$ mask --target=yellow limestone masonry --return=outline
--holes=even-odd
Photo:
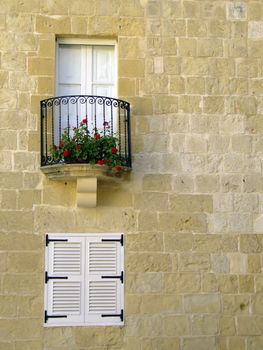
[[[73,0],[23,0],[0,0],[0,6],[0,207],[0,350],[263,350],[263,169],[263,0]],[[56,37],[114,39],[118,46],[118,97],[131,103],[133,169],[129,179],[119,183],[98,184],[97,208],[80,208],[75,205],[76,182],[61,182],[50,180],[40,170],[39,101],[55,95],[56,64],[55,66]],[[43,327],[44,253],[44,234],[48,232],[64,233],[93,232],[124,232],[125,248],[125,327]]]

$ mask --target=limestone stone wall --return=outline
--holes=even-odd
[[[0,266],[0,350],[263,350],[263,344],[263,184],[262,167],[263,143],[263,0],[222,1],[218,0],[0,0]],[[78,209],[75,204],[76,183],[51,181],[40,171],[39,138],[39,100],[54,95],[55,65],[55,38],[60,37],[115,38],[118,44],[119,97],[132,103],[132,129],[133,171],[129,180],[119,184],[100,184],[97,209]],[[44,245],[43,236],[47,232],[125,232],[125,327],[43,328]]]

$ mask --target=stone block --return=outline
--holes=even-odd
[[[219,252],[221,248],[221,237],[218,235],[212,235],[210,234],[204,235],[198,234],[200,235],[194,235],[193,238],[193,250],[196,252],[207,252],[212,253]]]
[[[187,33],[189,37],[206,37],[207,35],[208,28],[207,27],[207,23],[204,21],[199,20],[201,19],[189,19],[187,22]]]
[[[223,97],[217,96],[210,97],[212,96],[208,97],[205,97],[204,100],[204,112],[210,114],[219,114],[224,113],[225,109],[225,100]]]
[[[173,75],[170,79],[169,92],[172,94],[181,94],[185,92],[185,88],[184,79],[180,77],[173,77]]]
[[[135,84],[135,80],[130,78],[120,78],[119,81],[119,92],[121,96],[134,96],[135,94],[136,87]]]
[[[179,350],[180,348],[180,338],[178,337],[160,337],[156,338],[144,338],[142,342],[142,349],[147,350],[168,350],[166,349],[173,350]],[[134,347],[130,349],[132,350],[136,348]]]
[[[1,220],[2,232],[32,232],[33,224],[33,217],[32,212],[26,211],[26,212],[15,210],[9,210],[5,211],[1,211]]]
[[[227,16],[229,20],[246,20],[247,16],[247,5],[243,2],[236,2],[228,4],[227,11]]]
[[[185,89],[187,94],[204,94],[205,90],[205,79],[201,77],[187,77],[185,85],[186,85]]]
[[[218,175],[199,175],[197,176],[196,177],[196,188],[197,192],[205,193],[218,192],[219,188],[219,179]]]
[[[167,233],[164,235],[164,239],[165,251],[172,252],[187,252],[191,250],[193,245],[193,235],[184,233],[185,234],[174,233],[176,234],[171,233]]]
[[[28,252],[19,252],[11,253],[11,251],[8,255],[7,264],[8,272],[13,273],[34,273],[43,271],[42,260],[42,254],[38,253]]]
[[[196,336],[211,335],[217,334],[219,330],[219,321],[218,316],[210,315],[194,315],[192,319],[191,320],[191,324],[192,334]]]
[[[201,111],[201,98],[198,96],[192,96],[182,95],[184,96],[179,96],[179,112],[182,113],[200,113]]]
[[[4,209],[16,209],[17,201],[17,196],[16,191],[12,190],[5,190],[0,192],[0,198],[1,208]]]
[[[239,278],[239,289],[240,293],[254,293],[255,290],[254,285],[254,276],[252,275],[240,275]]]
[[[141,211],[138,215],[138,230],[141,231],[155,231],[157,226],[157,213],[155,212],[145,211]]]
[[[181,58],[182,57],[196,57],[197,55],[197,40],[192,38],[179,38],[178,41],[178,52]]]
[[[126,255],[126,261],[127,271],[134,272],[167,272],[171,271],[172,267],[172,264],[170,254],[162,253],[129,253],[127,254]]]
[[[193,273],[185,272],[183,273],[166,273],[164,276],[164,289],[165,293],[169,294],[186,293],[190,293],[199,292],[201,289],[201,277],[199,273]]]
[[[195,2],[196,1],[187,1],[183,3],[183,7],[182,8],[183,12],[183,16],[186,18],[191,18],[189,19],[195,18],[199,19],[200,13],[200,4]]]
[[[206,153],[207,147],[207,142],[202,135],[196,134],[186,135],[184,146],[184,151],[190,153]]]
[[[211,271],[215,273],[229,273],[230,270],[229,265],[229,261],[226,255],[222,254],[212,254],[211,257]]]
[[[206,39],[201,38],[197,40],[197,56],[200,57],[222,57],[223,55],[223,40],[221,39],[216,38]]]
[[[171,191],[172,187],[172,177],[171,175],[167,175],[159,174],[161,175],[155,174],[148,174],[150,175],[145,175],[143,178],[143,190],[148,191],[157,191],[166,192]]]
[[[34,204],[40,204],[41,200],[41,192],[38,190],[20,190],[18,193],[18,199],[17,197],[18,205],[18,209],[32,209]]]
[[[175,75],[181,74],[180,73],[181,59],[175,56],[165,56],[164,59],[164,72],[168,74]]]
[[[16,297],[14,296],[1,295],[0,300],[0,317],[3,318],[9,318],[13,317],[15,318],[17,314],[17,308]],[[1,345],[0,348],[1,350]]]
[[[185,176],[176,176],[174,177],[173,186],[174,190],[178,193],[190,193],[194,191],[194,181],[193,177],[188,175],[183,175]]]
[[[127,250],[136,252],[137,251],[163,251],[163,235],[159,233],[154,233],[142,232],[144,233],[136,234],[131,234],[127,235],[125,242]]]
[[[54,74],[55,64],[54,59],[51,58],[29,57],[28,62],[28,72],[30,75],[41,76],[45,76],[49,75],[53,76]]]
[[[31,340],[19,341],[19,340],[15,342],[15,350],[42,350],[43,348],[43,344],[42,340]]]
[[[135,275],[130,275],[132,274],[127,275],[127,281],[126,283],[127,293],[140,294],[161,293],[163,289],[163,283],[164,276],[163,272],[145,272],[143,273],[138,273]]]
[[[236,334],[236,330],[235,321],[234,317],[224,316],[219,319],[219,324],[220,334],[222,334],[224,336],[232,336]]]
[[[210,258],[208,254],[202,253],[181,253],[179,257],[179,265],[178,267],[179,271],[198,271],[208,271],[210,268],[211,263],[210,262]]]
[[[158,227],[165,232],[192,232],[205,233],[207,230],[207,223],[206,214],[202,213],[195,213],[191,214],[185,213],[174,213],[167,212],[169,213],[160,213],[159,218],[159,223]]]
[[[20,294],[27,295],[36,296],[40,294],[42,290],[43,280],[43,274],[13,274],[9,273],[11,274],[5,274],[4,278],[3,279],[3,291],[5,294],[14,295],[22,295]]]
[[[229,350],[236,350],[234,349],[245,350],[246,348],[246,342],[245,337],[229,337],[229,341],[228,346],[229,346]]]
[[[144,314],[158,314],[177,313],[182,312],[183,309],[182,300],[181,296],[169,295],[143,295],[142,298],[141,308],[141,312]]]
[[[263,320],[262,317],[258,316],[238,316],[237,319],[237,331],[238,335],[243,335],[243,336],[247,335],[251,336],[256,335],[261,335],[262,333],[261,334],[263,324]]]
[[[52,33],[61,34],[70,33],[70,27],[71,29],[70,22],[70,18],[66,16],[56,15],[50,16],[46,16],[38,15],[36,18],[36,31],[40,33]]]
[[[125,298],[125,314],[128,315],[135,315],[139,313],[140,313],[141,306],[142,302],[142,297],[137,295],[126,295]]]
[[[220,295],[218,294],[190,294],[184,296],[185,310],[188,313],[209,313],[207,314],[214,313],[219,313],[221,309]]]
[[[261,271],[261,262],[259,254],[249,254],[248,257],[248,273],[260,273]]]
[[[17,306],[17,313],[19,317],[38,317],[42,315],[43,305],[42,295],[34,296],[21,296],[21,295],[17,297],[17,302],[16,300]]]
[[[172,316],[165,316],[164,319],[164,332],[166,336],[182,336],[189,335],[190,333],[190,324],[188,316],[182,315],[174,315]]]
[[[119,20],[119,35],[122,36],[144,36],[145,34],[145,23],[144,19],[140,18],[128,17],[121,17]],[[105,2],[102,1],[102,6],[105,11]],[[112,12],[112,9],[114,12],[114,6],[113,8],[111,4],[110,7]]]
[[[263,345],[263,337],[261,336],[256,336],[252,337],[249,337],[248,340],[247,347],[248,345],[247,349],[250,350],[254,350],[261,349]],[[234,348],[232,349],[234,350]],[[245,350],[245,347],[244,348]]]
[[[251,306],[250,303],[250,296],[247,294],[238,294],[240,295],[234,294],[224,294],[223,296],[222,303],[223,311],[225,315],[232,315],[234,316],[242,314],[248,314]]]
[[[211,336],[208,336],[204,337],[185,337],[183,340],[183,349],[186,350],[208,350],[215,349],[216,347],[216,338]]]
[[[139,194],[135,195],[134,202],[134,204],[136,209],[140,209],[142,210],[147,207],[148,210],[153,211],[163,211],[168,210],[168,194],[164,193],[150,192],[146,192]]]
[[[238,279],[236,275],[225,275],[221,274],[223,275],[218,275],[218,288],[221,293],[237,293],[238,291]]]

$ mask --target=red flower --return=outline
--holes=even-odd
[[[111,151],[112,151],[113,154],[116,154],[118,151],[116,147],[112,147]]]
[[[82,124],[87,124],[87,118],[85,118],[82,120]]]
[[[76,145],[75,147],[78,151],[79,149],[80,151],[81,147],[80,145]]]
[[[116,172],[120,172],[122,169],[122,167],[118,165],[116,167],[115,165],[115,170]]]
[[[57,150],[57,146],[55,145],[53,145],[53,150]]]
[[[68,157],[70,155],[70,151],[66,149],[65,149],[63,153],[64,157]]]
[[[107,159],[106,160],[105,158],[104,163],[109,163],[111,161]]]
[[[98,160],[97,163],[99,165],[103,165],[104,163],[104,161],[102,160]]]
[[[101,134],[96,133],[94,134],[94,138],[98,140],[98,138],[99,140],[101,136],[99,135]]]
[[[62,141],[60,141],[59,147],[63,147],[64,146],[64,142]]]

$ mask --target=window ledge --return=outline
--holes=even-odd
[[[77,206],[87,208],[96,207],[97,199],[97,184],[98,180],[101,181],[119,182],[127,179],[131,169],[127,167],[122,167],[123,170],[121,172],[117,172],[109,169],[108,167],[104,166],[89,164],[61,164],[55,165],[44,166],[40,168],[43,173],[51,180],[60,181],[77,181],[77,191],[76,198]]]

